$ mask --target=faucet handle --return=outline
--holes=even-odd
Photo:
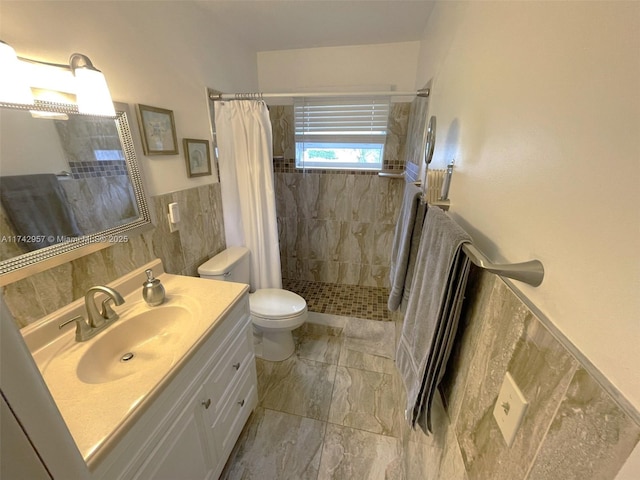
[[[88,336],[91,331],[91,327],[89,325],[85,320],[83,316],[80,315],[65,321],[59,325],[59,329],[61,329],[65,326],[73,322],[76,322],[76,330],[75,335],[76,341],[82,341],[86,340]]]
[[[113,321],[118,320],[119,316],[113,309],[110,304],[110,302],[115,302],[114,298],[109,297],[102,301],[102,306],[100,314],[104,319]]]

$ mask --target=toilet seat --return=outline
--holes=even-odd
[[[266,289],[260,289],[250,295],[250,309],[252,314],[259,317],[272,319],[276,320],[289,318],[298,316],[304,312],[307,308],[306,301],[300,296],[292,292],[281,289],[268,288]]]
[[[249,295],[251,316],[254,325],[268,329],[291,329],[300,326],[306,318],[307,312],[307,308],[306,301],[300,296],[292,292],[281,289],[261,289]]]

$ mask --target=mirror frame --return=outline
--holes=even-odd
[[[432,115],[430,118],[427,129],[426,136],[425,157],[424,159],[426,167],[431,163],[433,157],[435,145],[436,137],[436,116]]]
[[[129,120],[129,109],[127,104],[115,103],[116,111],[115,121],[139,213],[137,220],[121,225],[80,237],[76,240],[64,242],[20,255],[0,262],[0,286],[4,286],[27,277],[116,244],[113,240],[126,236],[130,237],[152,227],[152,222],[140,172],[137,161]],[[24,105],[5,103],[0,103],[0,108],[8,108],[26,110],[38,110],[79,115],[76,105],[60,104],[35,100],[34,105]]]

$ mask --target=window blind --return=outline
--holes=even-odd
[[[296,142],[313,143],[355,143],[384,144],[387,130],[390,105],[390,97],[362,97],[342,98],[309,98],[295,99],[294,104],[295,132]]]

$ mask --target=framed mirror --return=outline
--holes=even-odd
[[[151,226],[150,215],[137,162],[130,128],[128,105],[116,104],[116,118],[79,115],[76,106],[38,102],[36,112],[14,105],[0,104],[0,285],[5,285],[116,243],[128,241],[128,237]]]

